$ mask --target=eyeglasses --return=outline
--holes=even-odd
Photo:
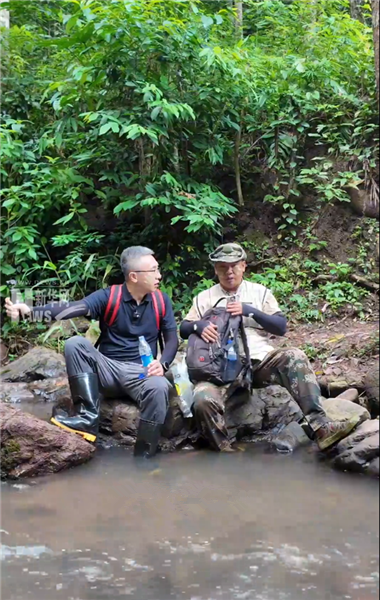
[[[149,270],[134,270],[131,272],[140,273],[159,273],[161,272],[159,267],[156,267],[156,268]]]

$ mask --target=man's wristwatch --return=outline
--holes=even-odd
[[[166,373],[170,368],[170,366],[168,362],[163,362],[162,364],[161,362],[164,372]]]

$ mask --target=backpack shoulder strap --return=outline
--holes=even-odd
[[[115,320],[120,306],[122,295],[122,285],[112,285],[109,298],[106,309],[104,315],[104,321],[108,326],[112,326]]]
[[[158,290],[152,294],[152,298],[153,306],[155,314],[158,333],[158,339],[161,352],[162,354],[164,347],[164,343],[162,334],[161,329],[162,320],[166,314],[166,307],[164,298],[162,292]]]
[[[122,295],[122,285],[112,285],[110,289],[110,294],[104,315],[104,322],[109,328],[113,324],[115,320],[120,306]],[[96,349],[100,344],[101,334],[94,345]]]
[[[152,294],[153,306],[156,318],[157,328],[160,332],[161,328],[162,319],[166,316],[166,307],[162,291],[158,290]]]

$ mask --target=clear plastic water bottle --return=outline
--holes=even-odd
[[[237,369],[237,356],[232,338],[228,343],[227,348],[227,356],[226,377],[226,381],[231,382],[235,380]]]
[[[152,353],[150,345],[149,345],[144,336],[140,336],[139,339],[139,352],[141,359],[143,367],[148,367],[148,365],[152,363],[154,359]]]

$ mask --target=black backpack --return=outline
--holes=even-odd
[[[233,316],[218,305],[225,298],[221,298],[216,305],[202,316],[202,320],[208,321],[217,327],[219,335],[219,343],[207,343],[195,333],[191,334],[188,341],[186,360],[190,380],[194,383],[201,382],[210,382],[220,386],[231,383],[234,388],[241,387],[250,387],[252,379],[251,374],[251,364],[246,333],[241,316]],[[232,377],[229,372],[227,359],[229,343],[231,339],[237,356],[236,371]],[[239,332],[244,346],[245,358],[239,357]]]

